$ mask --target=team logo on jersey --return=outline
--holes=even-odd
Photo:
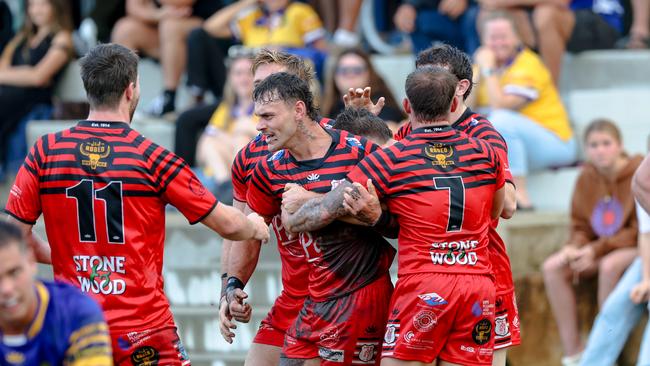
[[[362,344],[358,355],[359,360],[363,362],[369,362],[374,360],[375,358],[375,345],[373,344]]]
[[[491,338],[492,326],[491,322],[487,319],[482,319],[474,325],[472,332],[472,338],[477,345],[483,345],[489,342],[490,338]]]
[[[423,332],[428,332],[432,330],[437,323],[437,318],[436,314],[431,311],[425,310],[420,312],[413,318],[413,322],[414,326],[418,331]]]
[[[388,324],[386,328],[386,331],[384,337],[384,341],[387,346],[391,346],[395,344],[397,339],[399,335],[398,331],[399,325],[392,324]]]
[[[418,295],[418,297],[428,305],[433,307],[435,306],[444,305],[448,303],[445,299],[436,293],[430,293],[426,294]]]
[[[499,339],[504,338],[510,336],[509,324],[507,319],[507,315],[501,315],[503,316],[499,316],[495,317],[495,333],[496,337],[494,338]]]
[[[356,147],[363,150],[364,149],[362,144],[361,143],[357,138],[353,137],[347,137],[345,139],[349,146]]]
[[[280,150],[271,155],[269,159],[267,160],[271,161],[275,161],[281,159],[284,155],[284,150]]]
[[[151,346],[144,346],[135,350],[131,355],[131,361],[134,366],[154,366],[158,365],[159,359],[159,352]]]
[[[111,151],[111,146],[104,141],[97,139],[93,139],[91,140],[82,142],[79,146],[79,150],[80,154],[89,159],[81,161],[82,166],[86,166],[95,171],[98,167],[101,168],[106,168],[108,164],[106,161],[102,161],[110,155]]]
[[[25,356],[21,353],[15,351],[11,351],[5,356],[5,360],[10,364],[23,364],[25,360]]]
[[[307,176],[307,180],[311,182],[318,181],[320,179],[320,175],[315,173],[312,173]]]
[[[403,337],[407,343],[411,343],[413,340],[415,336],[414,332],[412,331],[408,331]]]
[[[432,160],[432,164],[435,166],[447,167],[455,164],[455,161],[449,160],[454,155],[454,151],[452,145],[446,145],[437,143],[424,147],[423,153]]]
[[[338,344],[339,338],[339,332],[337,328],[335,327],[330,327],[322,332],[320,336],[320,341],[323,346],[328,347],[332,347],[336,345],[337,342]]]
[[[205,195],[206,191],[207,191],[204,185],[199,181],[197,177],[193,176],[192,176],[188,184],[188,186],[189,190],[197,196],[201,197]]]

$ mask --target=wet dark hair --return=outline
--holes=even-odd
[[[363,108],[348,107],[336,117],[333,127],[337,129],[344,130],[356,135],[362,136],[368,138],[376,138],[382,142],[382,144],[391,139],[393,135],[390,129],[387,125],[385,121],[371,113],[367,109]]]
[[[288,103],[292,103],[297,101],[301,101],[305,104],[307,111],[307,115],[313,120],[318,120],[318,111],[314,104],[313,95],[310,90],[308,84],[298,76],[284,72],[271,74],[256,86],[253,92],[253,100],[256,102],[269,102],[275,100],[280,100]]]
[[[426,66],[436,66],[446,68],[460,80],[466,79],[471,83],[463,97],[464,101],[470,95],[473,85],[473,71],[471,58],[463,51],[451,45],[445,44],[438,44],[420,52],[417,56],[416,61],[416,68],[420,68]]]
[[[423,122],[428,121],[436,121],[447,115],[454,97],[456,88],[458,81],[457,77],[447,70],[441,67],[426,66],[417,69],[408,75],[405,86],[406,94],[414,114],[416,118]]]

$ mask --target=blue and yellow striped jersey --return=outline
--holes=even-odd
[[[84,295],[76,288],[67,284],[37,281],[35,285],[38,301],[37,311],[33,320],[26,332],[21,335],[0,335],[0,365],[15,366],[19,365],[52,366],[60,365],[81,366],[90,365],[95,366],[112,365],[111,344],[107,326],[100,308],[92,299]]]

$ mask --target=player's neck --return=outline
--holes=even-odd
[[[450,120],[453,123],[459,119],[465,112],[468,108],[462,99],[458,107],[455,111],[450,114]]]
[[[310,119],[306,119],[301,123],[299,123],[295,133],[291,140],[290,146],[286,147],[296,160],[301,161],[322,158],[326,154],[330,147],[332,142],[332,138],[317,122]]]
[[[448,120],[426,121],[421,121],[416,120],[412,121],[412,126],[414,130],[416,129],[430,127],[430,128],[437,127],[444,127],[451,126],[451,122]]]
[[[116,110],[90,110],[87,120],[94,121],[117,122],[121,122],[130,123],[131,121],[128,111]]]

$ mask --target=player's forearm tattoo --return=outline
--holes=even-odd
[[[359,194],[358,189],[349,182],[345,181],[337,186],[334,190],[320,197],[315,198],[308,201],[298,210],[293,214],[289,215],[288,222],[284,222],[285,227],[289,230],[296,233],[301,232],[308,232],[318,230],[328,225],[338,218],[348,214],[343,206],[345,188],[351,187],[353,196]]]

